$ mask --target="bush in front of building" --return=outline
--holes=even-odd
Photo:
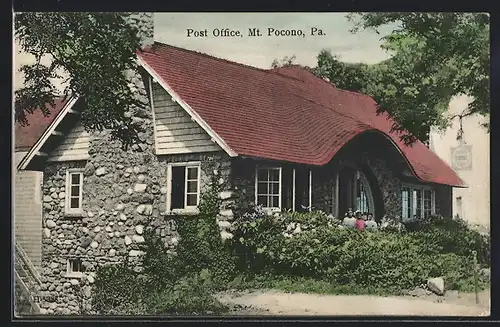
[[[202,196],[199,215],[173,217],[181,240],[173,253],[167,250],[162,239],[152,230],[148,229],[144,232],[145,240],[141,248],[144,253],[140,272],[136,272],[126,261],[116,265],[108,265],[98,268],[95,285],[92,291],[92,306],[99,314],[113,314],[192,315],[220,314],[227,311],[227,307],[222,304],[212,296],[214,291],[222,289],[235,277],[235,266],[233,257],[222,242],[216,219],[218,208],[218,189],[215,182],[212,188]]]
[[[478,263],[484,266],[489,266],[491,261],[491,251],[490,236],[482,234],[476,230],[469,227],[466,221],[455,218],[454,219],[436,216],[421,223],[417,222],[412,231],[413,236],[422,240],[428,248],[433,248],[436,253],[454,253],[461,256],[472,257],[474,250],[477,255]]]
[[[250,217],[238,220],[232,246],[237,258],[238,270],[258,274],[263,271],[282,276],[308,277],[341,285],[350,285],[358,287],[409,289],[426,282],[428,278],[441,276],[445,277],[448,288],[463,290],[470,286],[473,278],[472,249],[477,250],[479,263],[489,266],[489,240],[458,222],[449,222],[437,221],[417,230],[409,232],[381,231],[359,231],[352,229],[339,228],[323,212],[299,213],[271,216],[255,213]]]

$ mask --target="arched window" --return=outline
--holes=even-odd
[[[373,204],[370,203],[369,196],[370,188],[365,176],[358,171],[356,174],[356,180],[355,187],[356,197],[355,195],[356,202],[355,209],[363,212],[373,212]]]
[[[337,217],[344,217],[350,208],[354,211],[369,212],[376,216],[374,202],[371,189],[368,181],[365,175],[360,171],[350,167],[344,167],[336,176],[336,180],[333,201],[334,207],[332,211]]]

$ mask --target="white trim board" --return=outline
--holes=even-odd
[[[192,213],[197,211],[201,200],[201,161],[188,161],[186,162],[175,162],[167,163],[167,189],[165,202],[166,206],[165,214],[177,213],[181,214],[188,213]],[[185,185],[184,194],[185,197],[184,202],[184,208],[171,209],[172,199],[172,167],[185,167],[185,176],[184,181]],[[194,206],[187,206],[187,177],[189,167],[196,167],[198,171],[197,172],[197,204]]]
[[[183,101],[177,93],[155,72],[153,68],[146,63],[139,55],[138,57],[138,62],[159,85],[171,96],[173,101],[177,103],[186,111],[193,121],[194,121],[221,147],[230,157],[234,157],[238,156],[212,128],[190,107],[187,103]]]
[[[153,127],[154,145],[154,149],[155,155],[158,148],[157,135],[158,131],[157,130],[156,122],[156,118],[154,106],[154,102],[153,89],[152,85],[153,81],[151,74],[148,79],[149,89],[149,96],[150,104],[153,120]]]
[[[24,170],[39,151],[53,133],[61,121],[65,118],[68,113],[71,113],[72,108],[77,101],[79,97],[71,97],[66,103],[63,108],[37,141],[31,148],[25,157],[20,162],[17,167],[20,170]]]

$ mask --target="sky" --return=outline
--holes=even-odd
[[[372,31],[364,31],[353,35],[349,30],[353,27],[353,23],[348,21],[345,13],[155,13],[155,40],[160,42],[209,54],[218,57],[261,68],[269,68],[273,60],[296,55],[295,63],[310,66],[316,66],[316,55],[323,49],[327,49],[338,55],[342,61],[351,62],[361,62],[372,64],[386,59],[390,56],[380,48],[381,42],[380,38],[391,31],[391,26],[381,29],[380,35]],[[22,86],[22,75],[16,72],[22,65],[34,62],[34,58],[26,53],[18,53],[19,46],[16,42],[14,49],[14,85],[16,89]],[[305,37],[289,36],[268,36],[268,28],[273,28],[277,30],[303,30]],[[213,31],[219,29],[239,30],[243,37],[213,37]],[[195,31],[207,31],[207,37],[187,37],[187,29]],[[257,28],[262,32],[262,37],[252,37],[247,35],[250,28]],[[311,35],[312,27],[322,31],[322,35]]]

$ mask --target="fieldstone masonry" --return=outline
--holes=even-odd
[[[139,246],[144,240],[143,231],[152,228],[163,238],[166,246],[173,251],[179,240],[174,223],[166,214],[166,174],[168,162],[201,161],[201,193],[210,184],[212,174],[217,176],[222,191],[220,195],[223,205],[218,219],[223,238],[229,238],[232,218],[232,193],[228,182],[230,169],[229,158],[219,154],[196,154],[156,157],[154,149],[154,138],[151,108],[147,106],[126,113],[143,129],[138,136],[140,141],[125,150],[120,142],[111,138],[109,130],[92,134],[88,161],[78,162],[54,163],[45,167],[44,180],[42,254],[42,291],[40,295],[40,305],[44,314],[72,314],[93,313],[90,305],[91,287],[95,279],[95,271],[99,265],[119,262],[126,257],[139,268],[141,253]],[[70,168],[84,168],[82,215],[78,217],[65,217],[65,197],[66,171]],[[153,14],[136,14],[130,16],[129,23],[137,25],[145,46],[152,44],[153,28]],[[130,86],[143,104],[150,102],[141,74],[129,72]],[[83,274],[81,278],[67,277],[68,258],[81,258]]]
[[[208,188],[214,179],[220,187],[221,210],[217,220],[223,239],[232,238],[232,223],[234,216],[253,207],[255,162],[251,160],[231,159],[222,151],[218,152],[161,156],[156,156],[154,146],[154,135],[151,109],[148,105],[144,108],[136,108],[127,114],[142,128],[142,132],[138,135],[140,142],[124,150],[120,141],[111,139],[109,131],[92,134],[88,161],[55,163],[45,166],[43,190],[42,275],[42,287],[40,305],[44,314],[94,314],[90,305],[91,287],[95,280],[95,272],[99,265],[117,263],[126,258],[139,269],[142,253],[139,246],[144,242],[144,231],[152,229],[161,237],[169,250],[174,251],[179,239],[174,221],[166,213],[167,171],[168,163],[200,161],[201,195]],[[386,214],[396,216],[401,213],[400,182],[391,172],[383,158],[364,154],[361,162],[372,169],[382,195]],[[82,215],[78,217],[65,216],[66,171],[70,168],[84,168]],[[137,26],[145,46],[152,44],[153,30],[153,14],[135,14],[130,16],[129,23]],[[333,178],[314,179],[313,199],[326,207],[330,206]],[[149,97],[142,76],[137,73],[129,73],[132,88],[142,102],[149,103]],[[83,274],[81,278],[67,277],[68,258],[81,258]],[[329,165],[318,169],[330,174],[338,163],[335,158]],[[360,162],[357,157],[344,157],[345,161],[355,165]]]
[[[222,238],[232,238],[231,230],[232,212],[234,202],[229,179],[231,165],[227,155],[220,153],[165,156],[158,158],[150,153],[127,151],[123,151],[118,144],[107,139],[96,137],[92,144],[91,159],[87,162],[56,163],[46,167],[44,177],[44,212],[42,256],[42,271],[43,281],[41,299],[42,312],[50,314],[75,314],[83,312],[92,313],[90,305],[90,288],[93,282],[98,265],[120,262],[126,257],[139,268],[141,252],[138,246],[145,241],[143,234],[146,229],[153,229],[164,241],[169,250],[174,251],[179,240],[174,221],[165,215],[166,205],[166,167],[169,162],[200,161],[201,174],[201,193],[207,190],[214,175],[220,187],[221,213],[218,219]],[[83,213],[81,217],[66,217],[64,212],[65,202],[65,181],[66,171],[70,168],[84,168],[83,199]],[[67,260],[76,256],[82,260],[83,278],[67,278]],[[93,147],[98,145],[98,151]]]
[[[384,208],[384,215],[393,219],[397,220],[400,218],[402,209],[401,188],[401,181],[389,168],[384,159],[380,158],[372,153],[364,152],[359,154],[350,156],[344,155],[334,159],[331,165],[336,168],[336,171],[340,171],[343,166],[347,166],[362,170],[368,169],[374,175],[377,185],[370,185],[373,194],[377,192],[382,195],[382,200]],[[327,188],[323,188],[323,190],[330,190],[333,188],[329,188],[334,184],[329,184]],[[379,215],[379,213],[377,219],[383,218]]]
[[[386,160],[373,153],[367,152],[356,152],[344,151],[338,155],[328,164],[322,167],[312,167],[313,175],[312,199],[314,209],[321,210],[330,213],[332,205],[335,176],[343,167],[347,166],[359,169],[369,169],[375,178],[377,185],[372,185],[372,192],[378,192],[381,194],[384,208],[384,214],[392,219],[398,219],[401,215],[401,182],[399,178],[388,166]],[[235,200],[235,209],[240,215],[253,207],[255,199],[255,169],[257,162],[253,160],[245,159],[238,159],[233,162],[232,183],[234,188]],[[273,163],[268,161],[261,161],[260,164],[266,164],[273,165]]]

